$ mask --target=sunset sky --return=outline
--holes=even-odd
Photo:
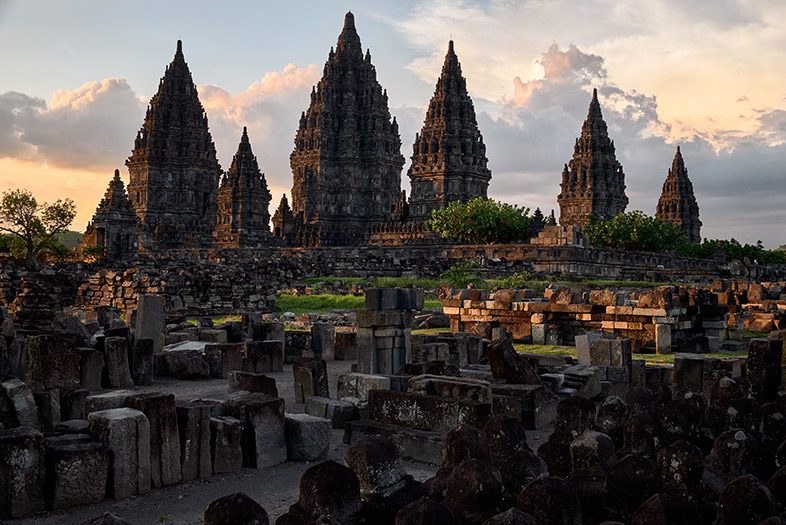
[[[380,83],[388,92],[391,112],[399,120],[405,164],[401,183],[408,190],[406,173],[415,133],[419,130],[451,36],[463,68],[488,150],[492,197],[558,214],[556,199],[563,164],[568,162],[595,86],[626,177],[629,210],[639,209],[652,215],[677,144],[681,147],[699,204],[704,237],[762,241],[770,248],[786,243],[786,4],[783,0],[714,0],[683,2],[660,0],[573,0],[291,1],[214,1],[0,0],[0,190],[25,186],[46,201],[69,196],[79,205],[75,229],[84,229],[116,167],[128,178],[124,165],[145,111],[179,39],[204,105],[223,169],[228,169],[244,124],[273,194],[272,213],[282,193],[292,189],[289,156],[299,116],[342,27],[344,12],[352,9],[364,48],[369,47]]]

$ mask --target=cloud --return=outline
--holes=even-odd
[[[48,106],[43,100],[12,92],[0,96],[0,126],[4,131],[0,133],[0,156],[39,161],[59,167],[86,169],[108,169],[121,165],[129,153],[134,134],[143,117],[144,105],[124,79],[111,78],[100,81],[90,81],[74,90],[58,90],[53,96]]]

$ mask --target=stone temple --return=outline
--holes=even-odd
[[[240,247],[264,244],[270,241],[270,217],[268,209],[271,198],[264,175],[261,173],[256,156],[253,154],[245,126],[240,143],[229,170],[222,179],[217,198],[218,218],[214,234],[216,245],[223,247]]]
[[[462,74],[460,64],[451,39],[443,67],[427,112],[421,132],[417,134],[413,146],[412,164],[408,172],[411,182],[411,195],[409,203],[409,215],[415,219],[429,219],[433,211],[447,206],[451,201],[467,201],[477,197],[486,197],[491,173],[487,166],[486,148],[477,123],[473,103],[467,91],[466,81]]]
[[[216,196],[218,181],[222,171],[216,156],[216,150],[208,128],[207,116],[197,94],[197,90],[182,51],[182,43],[178,40],[176,53],[160,82],[158,91],[151,100],[142,126],[137,135],[132,153],[126,162],[130,175],[129,192],[134,208],[143,228],[141,241],[144,248],[171,248],[185,246],[202,246],[210,244],[216,220]]]
[[[100,201],[92,220],[88,225],[82,241],[82,246],[92,246],[100,248],[106,257],[113,259],[123,259],[136,252],[139,222],[126,192],[119,170],[115,170],[114,175],[105,194],[104,198]]]
[[[565,165],[562,175],[561,192],[557,198],[560,208],[560,224],[564,226],[586,226],[593,215],[602,220],[607,220],[625,211],[628,201],[625,191],[625,176],[621,165],[616,159],[614,143],[609,137],[607,127],[602,115],[596,89],[594,89],[587,117],[582,127],[581,136],[576,140],[573,157],[569,163]]]
[[[657,205],[656,218],[661,220],[670,222],[678,226],[684,232],[687,242],[701,242],[700,228],[702,224],[699,218],[699,209],[679,145],[673,160],[672,166],[668,171],[667,177],[662,188],[662,192]]]
[[[352,13],[347,13],[343,30],[339,37],[335,51],[331,49],[322,78],[312,91],[309,108],[301,116],[290,161],[293,176],[292,209],[294,220],[286,240],[289,244],[310,245],[349,245],[361,243],[366,239],[372,223],[388,221],[400,196],[401,175],[404,159],[400,152],[401,145],[397,122],[389,113],[387,94],[378,83],[370,52],[363,53]]]

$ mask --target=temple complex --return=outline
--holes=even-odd
[[[131,155],[126,162],[130,175],[129,192],[134,209],[142,225],[140,249],[152,249],[210,245],[216,220],[216,192],[222,170],[217,159],[215,147],[208,128],[207,116],[200,101],[182,50],[182,43],[178,40],[176,53],[160,82],[158,91],[151,100],[142,126],[137,135]]]
[[[310,245],[351,245],[364,242],[373,223],[389,220],[400,195],[401,175],[404,159],[400,152],[401,143],[395,117],[391,121],[387,94],[376,80],[376,72],[369,52],[363,53],[360,39],[356,31],[352,12],[346,14],[344,26],[335,50],[331,49],[322,78],[312,90],[309,108],[301,116],[290,161],[293,176],[292,205],[294,223],[286,240],[289,244]]]
[[[260,245],[270,241],[270,215],[268,209],[271,198],[264,175],[261,173],[256,156],[253,153],[245,126],[240,143],[229,170],[222,179],[217,198],[218,217],[214,235],[216,245],[223,247],[239,247]]]
[[[581,136],[576,139],[573,157],[569,163],[565,165],[562,175],[561,192],[557,198],[560,208],[560,224],[564,226],[587,226],[591,215],[606,221],[624,211],[628,203],[628,199],[625,193],[625,176],[621,165],[616,159],[614,143],[609,137],[606,123],[603,119],[596,89],[594,89],[587,117],[582,127]]]
[[[82,241],[82,246],[92,246],[98,249],[98,254],[111,259],[122,259],[136,252],[139,222],[126,192],[119,170],[115,170],[114,175],[87,228]]]
[[[702,224],[699,218],[699,209],[679,146],[673,160],[672,166],[668,171],[667,177],[663,184],[662,192],[657,205],[656,218],[665,221],[671,222],[680,228],[684,234],[688,242],[701,242],[700,228]]]
[[[415,219],[429,219],[433,210],[443,208],[454,200],[467,201],[477,197],[486,197],[491,173],[487,166],[486,150],[477,122],[473,104],[469,95],[458,58],[454,51],[454,42],[450,40],[443,67],[427,112],[421,132],[417,134],[413,145],[412,164],[408,172],[411,182],[411,195],[409,203],[409,215]]]

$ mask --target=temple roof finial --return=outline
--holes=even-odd
[[[345,16],[344,27],[344,29],[355,29],[354,16],[352,12],[348,11]]]
[[[182,54],[182,40],[178,39],[177,42],[176,54]]]

